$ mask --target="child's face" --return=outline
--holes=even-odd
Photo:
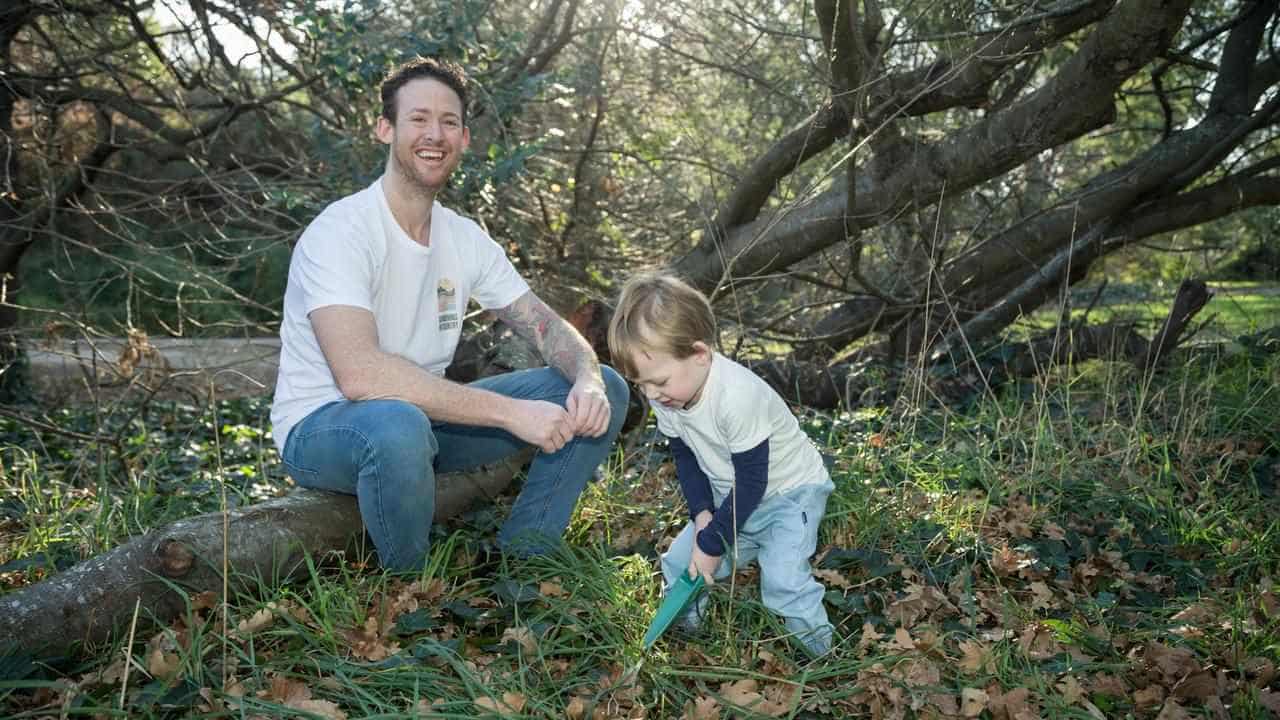
[[[695,342],[693,355],[680,359],[667,352],[657,350],[639,351],[633,359],[636,373],[632,380],[649,400],[670,408],[683,409],[691,407],[698,401],[710,369],[712,354],[710,348],[701,342]]]

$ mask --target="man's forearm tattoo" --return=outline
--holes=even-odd
[[[546,363],[561,372],[570,381],[575,380],[581,371],[589,370],[599,374],[599,366],[593,350],[583,337],[566,321],[530,291],[507,307],[497,311],[498,317],[518,334],[535,345]]]

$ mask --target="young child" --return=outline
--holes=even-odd
[[[692,519],[661,559],[667,589],[683,572],[704,577],[708,585],[754,559],[759,561],[763,604],[784,618],[786,626],[810,653],[821,656],[830,650],[832,631],[822,600],[825,588],[812,577],[809,559],[815,550],[818,526],[833,486],[821,456],[779,395],[754,373],[716,351],[715,317],[705,296],[673,275],[659,273],[636,276],[625,285],[609,329],[609,347],[619,370],[637,385],[653,407],[659,431],[667,437],[674,454],[677,476]],[[706,600],[702,598],[681,622],[696,627]]]

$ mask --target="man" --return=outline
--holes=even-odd
[[[479,226],[434,201],[458,165],[470,139],[466,121],[466,78],[456,65],[420,57],[393,69],[381,85],[382,109],[376,136],[390,147],[384,175],[367,188],[331,204],[307,227],[292,255],[281,330],[282,352],[272,416],[276,441],[289,474],[302,486],[357,495],[363,520],[385,568],[400,570],[420,569],[426,556],[435,495],[434,474],[488,464],[531,444],[540,450],[498,539],[503,550],[534,554],[561,536],[587,480],[608,453],[622,423],[628,395],[626,384],[611,368],[601,367],[587,341],[532,292],[496,243]],[[550,367],[507,374],[460,386],[442,377],[455,352],[468,299],[473,298],[536,346]]]

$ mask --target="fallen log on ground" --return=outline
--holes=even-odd
[[[187,518],[148,533],[31,586],[0,598],[0,643],[13,639],[26,652],[60,651],[76,644],[92,645],[107,641],[115,631],[128,630],[137,603],[139,623],[166,623],[184,612],[184,598],[174,587],[193,593],[208,591],[222,592],[224,566],[231,589],[239,589],[260,581],[277,585],[305,570],[307,556],[319,560],[328,554],[354,547],[364,535],[355,497],[298,489],[283,497],[246,507]],[[437,479],[435,518],[439,521],[457,515],[478,498],[491,499],[505,489],[533,452],[525,451],[499,464],[468,473],[441,474]]]
[[[976,356],[970,356],[967,344],[955,342],[946,357],[934,358],[934,368],[949,366],[927,378],[934,396],[954,401],[1016,377],[1032,377],[1049,367],[1096,359],[1128,363],[1145,373],[1170,362],[1176,352],[1182,352],[1189,324],[1212,298],[1212,293],[1202,281],[1183,281],[1161,326],[1150,340],[1143,336],[1132,322],[1113,322],[1095,325],[1074,324],[1049,330],[1030,340],[995,344],[973,349]],[[788,357],[746,361],[749,366],[787,400],[816,409],[848,409],[891,404],[895,390],[904,378],[903,368],[887,361],[888,353],[883,346],[875,346],[853,353],[849,359],[829,366]]]

